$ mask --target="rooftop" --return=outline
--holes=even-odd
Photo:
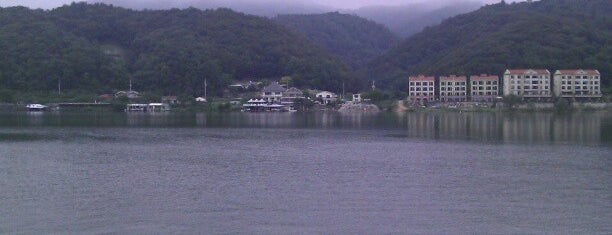
[[[599,71],[598,70],[590,69],[567,69],[563,70],[558,70],[554,73],[557,74],[565,74],[580,75],[584,74],[589,75],[600,75]]]
[[[285,88],[281,86],[278,82],[275,82],[263,88],[263,92],[284,92],[285,90]]]
[[[545,74],[550,74],[550,72],[546,69],[507,69],[506,72],[508,74],[524,74],[528,73]]]

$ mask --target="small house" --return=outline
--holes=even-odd
[[[177,96],[163,96],[161,97],[162,103],[173,105],[181,104],[180,103]]]
[[[271,103],[280,103],[282,98],[284,90],[286,89],[277,82],[275,82],[263,88],[262,93],[262,97],[266,102]]]
[[[328,104],[334,102],[338,100],[338,95],[334,93],[327,91],[324,91],[317,93],[315,97],[322,100],[323,102],[323,104]]]

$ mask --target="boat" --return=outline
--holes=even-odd
[[[280,112],[287,111],[284,105],[280,104],[276,104],[270,103],[263,99],[250,99],[247,103],[243,105],[242,111],[245,112]]]
[[[29,104],[25,106],[27,107],[26,108],[30,111],[42,111],[48,108],[49,107],[41,104]]]

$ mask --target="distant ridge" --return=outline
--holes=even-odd
[[[486,6],[474,12],[454,17],[409,38],[383,56],[372,62],[364,73],[369,77],[373,77],[385,82],[376,83],[391,89],[401,90],[405,88],[407,76],[411,74],[447,75],[452,74],[466,75],[486,73],[499,75],[507,68],[546,68],[550,70],[570,68],[591,68],[600,70],[605,84],[609,85],[612,59],[612,20],[611,16],[612,4],[606,0],[542,0],[540,1],[508,4],[504,2]]]
[[[343,61],[354,69],[359,69],[366,65],[370,60],[381,55],[393,46],[399,42],[399,38],[383,25],[374,22],[354,15],[344,14],[336,12],[321,14],[295,15],[280,15],[274,18],[275,21],[303,35],[311,41],[329,52],[339,56]]]
[[[356,83],[346,66],[336,57],[318,48],[299,35],[266,18],[247,15],[227,9],[207,10],[203,11],[196,8],[136,11],[103,4],[74,3],[50,11],[29,9],[21,7],[0,8],[0,87],[17,91],[53,91],[61,79],[62,89],[92,92],[110,92],[117,89],[127,89],[130,77],[135,89],[170,94],[198,95],[203,88],[204,78],[208,79],[208,92],[221,94],[233,80],[256,80],[265,79],[276,80],[283,76],[291,76],[294,86],[310,87],[337,91],[345,84],[349,88]]]

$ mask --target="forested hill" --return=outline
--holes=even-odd
[[[110,92],[114,90],[127,89],[130,77],[136,90],[144,91],[156,91],[161,93],[199,95],[202,91],[204,77],[208,79],[209,93],[219,92],[234,80],[278,79],[282,76],[292,76],[294,85],[324,89],[339,90],[343,81],[348,85],[355,84],[349,71],[340,60],[315,46],[302,37],[269,19],[241,14],[227,9],[209,10],[203,11],[193,8],[182,10],[136,11],[100,4],[73,3],[50,11],[34,10],[20,7],[0,8],[0,88],[23,91],[55,90],[59,78],[63,89],[74,89],[93,92]]]
[[[380,56],[394,45],[399,42],[399,38],[384,26],[363,18],[354,15],[342,14],[335,12],[334,13],[302,15],[281,15],[274,18],[275,21],[292,29],[300,33],[316,44],[330,52],[337,55],[346,63],[355,69],[361,68],[374,58]]]
[[[507,4],[503,2],[486,6],[474,12],[451,18],[436,26],[427,28],[422,32],[409,38],[386,54],[370,64],[366,73],[381,80],[378,84],[400,90],[404,89],[408,75],[422,73],[432,75],[459,74],[501,74],[507,68],[547,68],[552,70],[566,68],[590,68],[599,69],[606,84],[610,85],[612,54],[612,19],[610,14],[612,7],[609,0],[540,0],[542,1]]]

